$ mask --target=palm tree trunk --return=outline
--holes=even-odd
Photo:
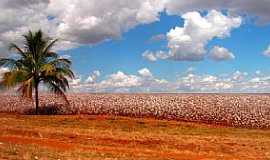
[[[38,113],[39,105],[38,92],[38,83],[36,83],[35,86],[35,98],[36,112],[36,116]]]

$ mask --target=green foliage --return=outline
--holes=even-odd
[[[44,36],[43,32],[40,30],[36,32],[29,31],[27,35],[23,35],[24,39],[24,47],[20,48],[17,44],[12,43],[9,48],[15,52],[18,56],[11,58],[0,58],[0,67],[8,67],[9,71],[4,74],[0,83],[1,88],[7,88],[18,87],[18,91],[25,97],[32,98],[32,90],[35,88],[37,91],[39,83],[42,83],[49,88],[49,90],[64,97],[66,101],[67,100],[64,93],[69,87],[68,78],[73,79],[74,75],[71,69],[71,61],[67,59],[61,57],[56,53],[52,51],[52,47],[54,46],[57,41]]]

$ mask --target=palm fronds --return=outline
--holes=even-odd
[[[40,83],[42,83],[49,88],[50,91],[56,94],[60,95],[68,102],[64,92],[69,88],[69,84],[67,78],[74,78],[74,74],[71,69],[71,61],[68,59],[62,58],[56,53],[52,51],[52,49],[58,40],[52,40],[49,38],[44,36],[44,33],[40,30],[36,32],[29,31],[26,35],[23,35],[24,39],[24,45],[22,49],[17,45],[13,43],[10,44],[10,50],[14,51],[20,57],[12,58],[0,58],[0,67],[8,67],[9,71],[4,74],[0,85],[5,88],[10,88],[18,86],[18,91],[21,92],[22,96],[32,98],[33,88],[36,92],[36,109],[38,109],[38,87]]]

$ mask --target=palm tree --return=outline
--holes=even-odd
[[[60,95],[68,102],[66,97],[64,93],[69,87],[68,78],[73,79],[74,75],[71,69],[71,61],[67,59],[61,57],[56,53],[51,50],[57,41],[44,36],[43,32],[40,30],[36,32],[29,31],[27,35],[23,35],[24,39],[24,46],[25,47],[21,48],[17,45],[13,43],[10,44],[10,50],[15,50],[17,55],[17,56],[10,58],[0,58],[0,67],[8,67],[9,71],[3,74],[2,79],[0,83],[1,86],[8,89],[13,87],[17,87],[19,92],[24,97],[32,98],[33,88],[35,91],[35,96],[36,114],[38,114],[39,104],[39,92],[38,88],[41,83],[54,93]]]

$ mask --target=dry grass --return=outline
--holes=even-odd
[[[64,116],[42,116],[20,115],[0,114],[0,159],[63,159],[86,159],[101,160],[106,159],[135,160],[194,159],[270,159],[270,130],[248,129],[233,128],[194,123],[172,121],[136,118],[130,118],[106,116],[90,116],[84,115]]]

